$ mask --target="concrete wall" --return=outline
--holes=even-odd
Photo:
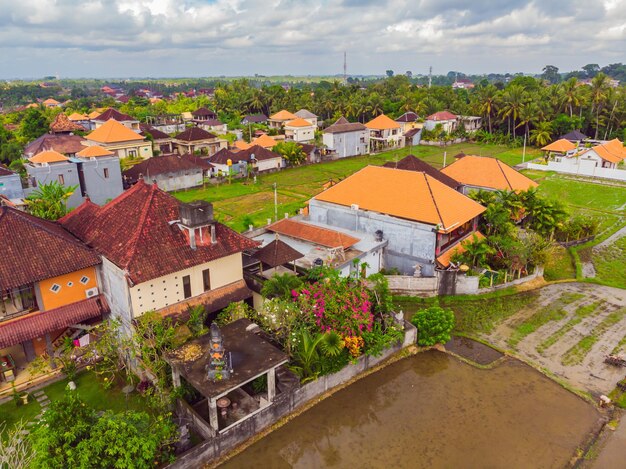
[[[204,293],[202,270],[210,269],[211,290],[216,289],[243,279],[242,256],[240,252],[219,259],[138,284],[130,288],[130,299],[132,306],[133,317],[137,317],[148,311],[162,308],[184,300],[182,277],[189,274],[191,285],[191,297],[197,296]]]
[[[388,240],[388,245],[385,251],[384,268],[398,268],[402,273],[413,274],[416,264],[420,264],[424,276],[434,275],[435,250],[436,238],[435,227],[421,223],[401,219],[378,213],[361,210],[353,210],[349,207],[342,206],[312,199],[309,206],[309,216],[310,220],[333,226],[374,235],[377,230],[382,230],[384,239]]]
[[[76,163],[68,161],[66,162],[53,163],[44,166],[29,164],[25,165],[29,177],[35,180],[37,184],[30,184],[36,187],[30,187],[24,191],[26,195],[36,190],[38,186],[53,182],[61,182],[61,176],[63,181],[64,186],[76,186],[78,187],[67,201],[67,208],[74,208],[80,205],[83,201],[83,199],[80,188],[79,171]]]
[[[350,156],[363,155],[368,153],[369,147],[369,130],[358,131],[339,133],[323,133],[323,143],[329,149],[336,152],[337,156],[342,158]]]
[[[200,168],[197,169],[181,171],[174,173],[160,174],[156,176],[152,176],[151,179],[156,180],[157,186],[164,191],[174,191],[199,186],[203,184],[203,170]]]
[[[360,356],[355,364],[349,364],[337,373],[323,376],[314,381],[295,389],[291,392],[279,394],[271,405],[236,426],[205,441],[178,457],[175,462],[166,467],[173,469],[180,469],[195,468],[212,461],[276,422],[281,418],[291,413],[329,390],[350,380],[370,368],[378,364],[403,348],[416,343],[417,333],[416,328],[406,321],[403,321],[405,328],[405,336],[403,342],[386,350],[378,357]],[[196,417],[189,417],[189,413],[195,411],[189,406],[182,406],[184,410],[184,415],[193,422],[197,421]]]
[[[20,175],[16,174],[10,174],[12,175],[0,176],[0,194],[10,199],[24,198],[24,191],[22,187]]]
[[[110,308],[112,317],[119,319],[126,330],[130,331],[132,318],[130,295],[130,288],[124,272],[107,259],[103,257],[100,272],[100,279],[99,284]]]
[[[626,181],[626,169],[601,168],[600,165],[595,166],[595,160],[586,160],[574,158],[562,158],[560,162],[554,161],[549,161],[547,165],[531,163],[527,163],[527,169],[546,171],[552,171],[583,176],[595,177],[622,181]]]
[[[81,161],[77,166],[82,175],[82,190],[85,195],[89,197],[91,201],[97,204],[102,205],[115,198],[123,192],[122,178],[119,157],[99,157]]]
[[[285,136],[290,139],[297,142],[306,142],[314,139],[314,135],[315,127],[291,127],[285,126]]]

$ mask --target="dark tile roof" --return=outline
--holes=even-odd
[[[7,168],[7,167],[1,164],[0,165],[0,176],[8,176],[16,174],[17,173],[15,173]]]
[[[281,155],[263,147],[258,145],[255,145],[245,150],[242,150],[234,154],[237,161],[245,160],[249,163],[251,155],[254,155],[256,160],[259,161],[267,160],[271,159],[282,158]]]
[[[578,130],[575,130],[561,136],[560,139],[564,139],[570,141],[579,141],[587,139],[588,137],[584,134]]]
[[[324,129],[323,133],[341,133],[367,130],[366,126],[360,123],[350,123],[345,117],[341,117],[333,124],[325,129]]]
[[[419,119],[419,116],[415,113],[410,111],[405,113],[396,119],[395,118],[396,122],[414,122]]]
[[[404,135],[406,137],[411,138],[417,134],[422,130],[417,128],[411,128],[413,129],[409,129]]]
[[[193,117],[202,117],[214,119],[217,118],[217,114],[215,112],[204,107],[202,107],[192,112]]]
[[[140,124],[140,128],[141,130],[140,134],[145,137],[148,132],[156,140],[169,139],[173,138],[166,133],[160,130],[150,126],[147,124]]]
[[[72,272],[101,263],[99,256],[56,223],[38,218],[24,212],[5,206],[0,208],[0,238],[2,242],[0,261],[0,291],[32,283]]]
[[[174,137],[175,139],[189,142],[205,140],[213,139],[217,138],[215,135],[199,127],[190,127],[185,130]]]
[[[44,151],[53,150],[65,155],[70,154],[74,154],[86,148],[87,147],[81,143],[86,141],[83,137],[75,135],[61,134],[44,134],[27,145],[24,150],[25,155],[35,155]]]
[[[224,124],[218,119],[215,119],[211,118],[200,122],[204,125],[213,126],[220,126]]]
[[[409,155],[397,162],[386,162],[383,166],[397,169],[422,172],[430,176],[451,188],[456,190],[462,184],[454,179],[442,173],[442,172],[423,161],[413,155]]]
[[[92,120],[99,121],[106,121],[110,119],[114,119],[119,122],[128,121],[135,121],[138,119],[135,119],[129,115],[123,113],[113,108],[109,108],[101,114]]]
[[[242,122],[257,123],[267,122],[268,118],[265,114],[255,114],[251,115],[246,115],[242,120]]]
[[[306,154],[308,155],[317,149],[317,148],[315,145],[311,144],[299,143],[299,145]]]
[[[255,258],[272,268],[278,266],[283,265],[303,257],[304,255],[279,239],[276,239],[271,242],[257,251],[254,255]]]
[[[63,113],[59,113],[55,118],[55,119],[50,125],[50,131],[57,133],[79,131],[85,131],[86,129],[82,126],[69,120],[68,116]]]
[[[123,175],[133,181],[137,181],[142,174],[147,181],[151,181],[153,177],[163,174],[167,174],[183,172],[193,170],[204,170],[209,169],[205,163],[201,165],[192,159],[187,157],[176,154],[168,154],[170,155],[157,156],[144,160],[123,172]]]
[[[238,161],[237,160],[236,154],[225,148],[223,148],[216,153],[208,158],[208,161],[213,164],[226,165],[228,160],[229,159],[234,162]]]
[[[257,243],[216,222],[216,243],[211,244],[211,234],[203,232],[203,236],[197,236],[197,247],[194,251],[190,246],[187,232],[180,229],[177,223],[170,223],[180,219],[178,200],[159,189],[155,184],[149,185],[141,179],[133,187],[104,206],[97,208],[90,202],[84,203],[59,221],[64,227],[126,272],[130,280],[136,284],[179,271],[255,247]]]
[[[66,328],[71,325],[102,317],[110,311],[103,294],[97,296],[43,312],[37,312],[4,322],[0,322],[0,348],[8,347],[43,336],[48,333]]]

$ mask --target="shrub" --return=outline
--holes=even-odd
[[[454,313],[450,310],[446,310],[438,306],[432,306],[432,307],[416,312],[411,319],[411,323],[417,327],[418,331],[418,344],[422,346],[431,346],[440,343],[445,343],[449,341],[451,337],[451,332],[455,323]]]

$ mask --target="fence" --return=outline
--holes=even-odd
[[[417,338],[417,329],[407,321],[403,321],[405,329],[404,341],[386,350],[378,357],[360,356],[354,364],[349,364],[337,373],[322,376],[315,380],[288,392],[277,395],[273,403],[238,425],[204,441],[195,447],[179,456],[176,461],[166,467],[173,469],[182,469],[195,468],[211,462],[227,452],[275,423],[281,418],[293,412],[329,390],[349,381],[358,375],[380,363],[402,349],[415,343]],[[208,426],[192,407],[185,403],[179,403],[177,407],[184,417],[196,423],[200,420],[200,434],[207,436]]]
[[[616,180],[622,181],[626,181],[626,170],[620,169],[604,168],[592,166],[582,166],[553,161],[549,161],[547,165],[532,163],[527,163],[527,169],[546,171],[551,171],[582,176]]]

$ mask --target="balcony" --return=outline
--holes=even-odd
[[[0,302],[0,322],[9,320],[35,311],[39,309],[37,303],[35,295],[34,286],[32,284],[2,292],[2,299]]]

